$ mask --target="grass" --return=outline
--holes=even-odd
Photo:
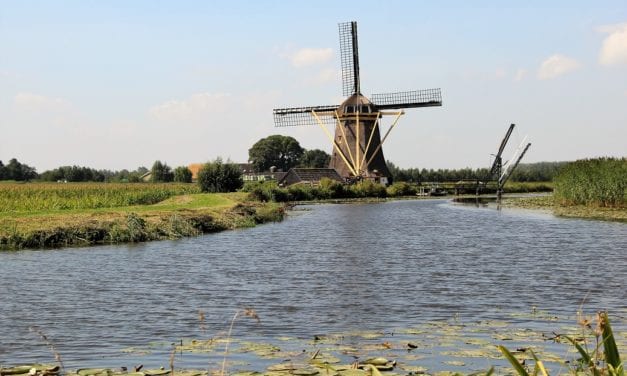
[[[5,183],[0,186],[0,215],[40,212],[61,210],[112,208],[137,205],[149,205],[157,203],[177,195],[200,193],[198,186],[193,184],[174,184],[170,183],[154,184],[94,183]]]
[[[607,207],[580,205],[570,205],[564,206],[559,204],[551,194],[544,196],[520,197],[505,197],[502,203],[503,207],[513,207],[525,209],[540,210],[544,210],[552,213],[557,216],[568,218],[578,218],[622,222],[627,222],[627,208],[613,207]]]
[[[555,199],[562,206],[583,205],[587,206],[602,207],[627,208],[627,158],[598,158],[575,161],[562,168],[554,179],[555,185]]]
[[[582,328],[582,334],[580,338],[575,338],[568,336],[564,336],[572,345],[576,350],[580,357],[573,362],[563,362],[569,365],[572,374],[581,375],[589,375],[600,376],[604,375],[615,376],[624,376],[625,372],[607,313],[608,312],[598,312],[596,316],[596,327],[593,328],[589,319],[583,319],[578,322]],[[519,376],[541,375],[548,376],[548,373],[545,368],[543,363],[531,349],[527,350],[533,359],[534,369],[530,372],[505,346],[497,346]],[[589,337],[593,337],[595,343],[589,343]]]
[[[275,203],[249,202],[245,193],[201,194],[195,186],[188,184],[110,184],[106,183],[68,184],[3,184],[0,188],[0,249],[40,248],[61,246],[132,242],[177,238],[241,227],[249,227],[263,222],[281,220],[283,215],[283,207]]]

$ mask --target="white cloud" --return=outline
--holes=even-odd
[[[282,53],[281,56],[290,60],[293,66],[298,68],[313,65],[325,63],[329,61],[333,58],[333,50],[330,48],[302,48],[294,52],[288,53]]]
[[[41,95],[30,93],[18,93],[14,98],[14,103],[17,109],[27,112],[71,112],[72,106],[70,102],[61,98],[53,98]]]
[[[192,94],[189,98],[182,100],[170,100],[155,106],[149,109],[149,114],[159,120],[191,120],[207,114],[224,111],[228,105],[230,95],[221,93],[215,94],[205,93]]]
[[[335,69],[330,68],[321,70],[317,74],[310,76],[304,81],[309,84],[316,85],[322,85],[331,82],[335,81],[340,82],[341,78],[340,73]]]
[[[543,61],[538,72],[538,78],[543,80],[546,79],[552,79],[557,77],[574,71],[580,68],[581,64],[576,60],[559,54],[555,54]]]
[[[610,34],[604,39],[599,57],[599,63],[604,65],[627,64],[627,23],[623,23],[625,24],[602,26],[598,31]]]

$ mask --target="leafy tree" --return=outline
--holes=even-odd
[[[37,174],[35,168],[29,166],[25,164],[20,163],[16,158],[12,158],[9,162],[3,169],[3,178],[7,180],[25,181],[37,178]]]
[[[297,140],[290,136],[272,135],[265,138],[261,139],[249,149],[249,160],[255,167],[259,171],[265,171],[269,170],[271,166],[275,166],[280,169],[286,171],[293,167],[298,165],[305,150],[300,145]]]
[[[154,162],[151,171],[151,182],[169,182],[173,181],[174,175],[170,167],[166,164],[158,160]]]
[[[300,160],[300,164],[302,167],[319,168],[324,168],[328,167],[331,157],[329,154],[322,150],[318,149],[314,149],[312,150],[306,150],[303,154]]]
[[[5,178],[5,169],[4,165],[0,159],[0,180],[4,180]]]
[[[178,182],[191,183],[192,181],[192,173],[190,169],[188,167],[184,166],[180,166],[174,169],[174,181]]]
[[[243,186],[242,172],[238,165],[228,162],[224,164],[221,158],[217,158],[215,161],[204,164],[200,169],[198,173],[198,182],[202,192],[230,192],[235,191]]]

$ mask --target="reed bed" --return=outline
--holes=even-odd
[[[627,208],[627,158],[597,158],[576,161],[568,164],[562,168],[554,180],[554,196],[557,203],[562,206],[581,205],[600,207]]]
[[[95,183],[30,183],[26,184],[14,183],[2,183],[0,187],[0,213],[33,212],[63,210],[109,208],[138,205],[149,205],[154,204],[176,195],[200,193],[198,185],[165,183],[161,184]]]

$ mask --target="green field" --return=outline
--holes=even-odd
[[[41,248],[74,245],[131,242],[176,238],[240,227],[247,227],[270,220],[281,220],[283,213],[282,204],[250,202],[246,193],[201,194],[195,184],[166,184],[54,183],[29,183],[25,184],[3,183],[0,187],[0,249]]]

